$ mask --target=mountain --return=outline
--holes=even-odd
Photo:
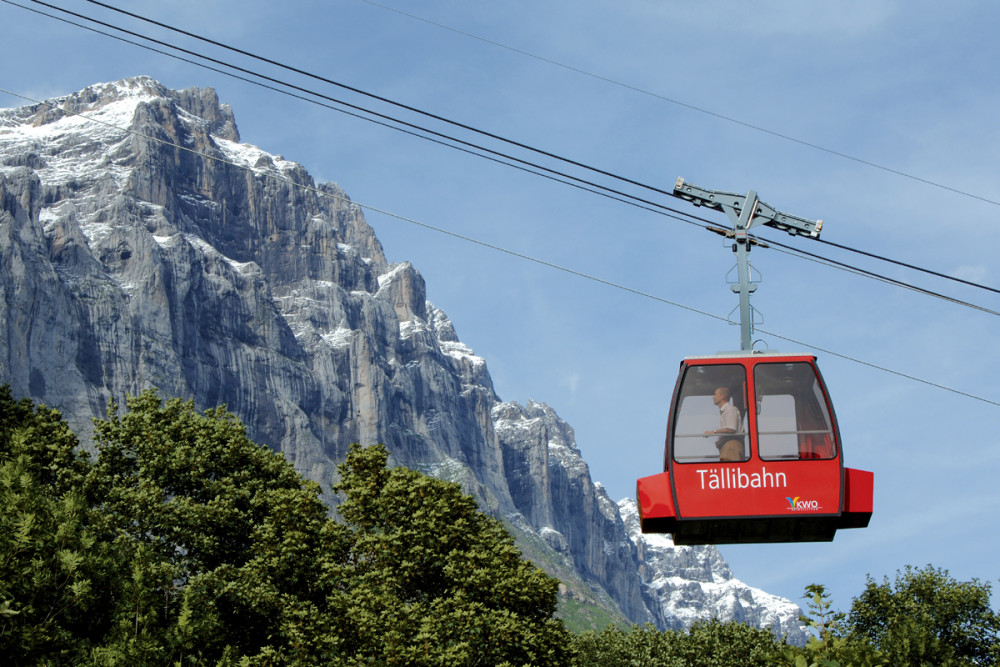
[[[787,600],[748,586],[733,577],[733,573],[717,549],[708,547],[676,546],[668,535],[641,533],[637,504],[632,498],[625,498],[617,504],[631,540],[637,548],[640,562],[639,574],[645,589],[654,596],[656,606],[661,609],[668,623],[675,629],[689,626],[697,620],[716,616],[758,627],[770,627],[780,634],[784,632],[790,639],[798,636],[795,623],[790,623],[788,619],[797,619],[802,610],[797,605]]]
[[[58,408],[86,441],[91,417],[103,415],[107,402],[156,386],[163,396],[191,397],[200,408],[224,404],[246,424],[251,438],[282,452],[302,474],[329,489],[350,443],[385,443],[396,463],[460,482],[488,512],[504,519],[526,554],[562,581],[563,613],[579,626],[625,621],[677,628],[711,616],[771,627],[794,642],[804,639],[796,605],[753,590],[736,580],[715,548],[676,548],[636,533],[633,507],[616,503],[592,479],[569,427],[546,404],[502,402],[494,390],[486,362],[460,341],[450,318],[428,301],[423,277],[408,263],[390,264],[361,211],[336,184],[317,184],[302,166],[241,142],[233,113],[211,89],[170,90],[146,76],[98,85],[43,103],[0,112],[0,383],[10,383],[15,394]]]

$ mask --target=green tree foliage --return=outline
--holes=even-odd
[[[791,647],[764,630],[710,620],[683,632],[660,632],[651,626],[588,632],[573,638],[555,616],[558,583],[525,560],[500,522],[477,511],[475,501],[454,485],[402,468],[389,468],[386,448],[353,446],[340,468],[343,524],[333,521],[320,500],[318,486],[301,478],[283,457],[248,440],[243,426],[223,408],[197,413],[191,402],[163,401],[152,391],[130,399],[123,414],[112,403],[106,419],[96,423],[96,461],[80,452],[77,439],[56,411],[13,399],[8,388],[0,386],[0,653],[4,665],[564,665],[743,666],[779,664],[809,667],[900,665],[992,665],[1000,659],[1000,617],[990,607],[990,585],[955,581],[944,570],[906,568],[893,583],[869,581],[847,618],[834,612],[822,586],[807,587],[812,613],[802,618],[815,632],[806,647]]]
[[[957,582],[944,570],[928,566],[921,569],[909,567],[897,574],[892,584],[886,576],[880,584],[869,577],[864,591],[853,602],[847,624],[851,636],[868,641],[888,656],[893,664],[908,665],[992,665],[1000,663],[1000,617],[990,606],[991,586],[974,579],[969,582]]]
[[[114,568],[116,561],[112,546],[99,540],[94,526],[95,515],[83,486],[88,467],[87,457],[76,450],[77,440],[57,412],[43,407],[35,408],[29,400],[14,402],[8,386],[0,387],[0,654],[8,664],[70,663],[82,660],[89,649],[87,638],[103,633],[106,621],[91,611],[108,603],[115,590]]]
[[[650,624],[635,626],[627,630],[612,625],[599,632],[588,630],[575,637],[576,658],[574,664],[578,667],[616,667],[620,666],[667,667],[683,667],[684,661],[672,655],[676,647],[678,634],[672,631],[662,632]]]
[[[191,402],[163,401],[152,391],[130,399],[123,415],[113,403],[105,420],[96,423],[96,462],[77,452],[77,440],[56,412],[13,400],[7,388],[0,389],[0,652],[6,665],[67,664],[110,665],[331,665],[384,664],[435,665],[566,664],[570,649],[569,635],[554,617],[557,583],[522,558],[500,523],[477,512],[474,501],[454,486],[405,469],[389,469],[384,447],[354,448],[341,469],[345,524],[330,520],[316,484],[303,480],[283,457],[249,441],[241,424],[222,408],[198,414]]]
[[[687,665],[694,667],[708,667],[712,665],[742,665],[748,667],[759,665],[773,665],[784,643],[776,639],[771,630],[754,628],[742,623],[733,622],[725,623],[713,619],[709,621],[695,623],[688,631],[683,654]]]
[[[286,664],[323,656],[329,659],[336,655],[343,598],[337,578],[349,546],[347,530],[328,519],[317,485],[302,479],[282,456],[250,441],[237,418],[220,408],[199,415],[192,402],[162,401],[153,391],[128,400],[128,411],[122,416],[112,404],[106,420],[95,425],[99,457],[88,478],[97,498],[104,535],[130,556],[119,573],[122,590],[111,613],[111,628],[95,657],[110,664],[209,663],[241,659],[250,664]]]
[[[598,633],[591,631],[582,633],[575,640],[577,656],[573,664],[579,667],[749,667],[774,665],[782,656],[782,649],[788,648],[783,642],[779,642],[769,630],[756,629],[740,623],[724,623],[714,620],[694,624],[688,631],[660,631],[650,624],[635,626],[626,631],[613,625]]]
[[[784,664],[800,667],[875,667],[890,664],[888,660],[866,641],[846,636],[843,622],[845,617],[844,612],[833,612],[832,603],[823,585],[813,584],[806,587],[806,596],[811,614],[805,614],[799,617],[813,633],[803,648],[787,648],[784,653]]]
[[[407,469],[386,467],[388,452],[381,446],[364,448],[354,445],[340,469],[341,481],[336,489],[346,496],[338,511],[355,533],[349,575],[354,582],[348,615],[352,620],[356,658],[363,663],[426,665],[530,665],[567,664],[571,637],[555,615],[558,582],[524,559],[500,522],[477,511],[475,501],[461,492],[459,485],[438,480]]]

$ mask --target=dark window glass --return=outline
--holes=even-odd
[[[828,459],[837,456],[832,422],[823,389],[812,365],[806,362],[757,364],[754,369],[757,421],[758,446],[761,458],[768,460]]]
[[[746,439],[746,374],[743,365],[719,365],[688,366],[682,381],[673,424],[674,460],[680,463],[731,461],[745,461],[749,457]]]

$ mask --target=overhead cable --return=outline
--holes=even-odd
[[[322,82],[327,83],[447,124],[496,140],[660,194],[673,196],[673,192],[517,141],[442,116],[431,112],[372,93],[237,47],[232,46],[97,0],[85,0],[90,3],[192,38]],[[770,134],[905,176],[909,178],[947,189],[979,199],[983,198],[875,164],[781,134],[761,128],[672,99],[635,88],[635,90],[733,122],[747,126]],[[982,285],[879,255],[855,249],[848,246],[828,242],[828,245],[953,281],[999,293],[998,289]],[[642,204],[659,206],[677,214],[684,215],[681,211],[636,198]],[[591,76],[597,76],[552,61],[548,62]],[[362,0],[385,9],[396,10],[367,0]],[[605,80],[618,85],[625,85],[610,79]],[[30,0],[44,5],[40,0]],[[996,205],[1000,203],[983,199]],[[320,95],[313,90],[309,94]],[[585,181],[580,181],[588,185],[595,185]],[[294,86],[282,81],[283,85]],[[258,73],[253,74],[265,78]]]
[[[908,269],[924,273],[966,285],[1000,294],[1000,289],[952,276],[904,262],[844,245],[824,239],[816,239],[821,243],[843,250],[861,255],[881,261],[897,265]]]
[[[559,177],[554,180],[569,179],[587,187],[582,189],[595,188],[613,195],[612,199],[619,197],[625,197],[645,206],[663,209],[679,215],[686,215],[682,211],[645,199],[563,172],[479,145],[397,118],[336,98],[230,63],[118,26],[39,0],[29,0],[35,3],[120,32],[217,64],[300,92],[318,97],[362,113],[369,114],[377,118],[399,124],[405,127],[432,135],[441,139],[449,141],[540,170]],[[476,132],[498,139],[507,143],[549,156],[564,162],[660,193],[671,194],[666,191],[652,186],[644,185],[636,181],[593,167],[537,149],[533,149],[522,144],[482,131],[472,130]],[[0,0],[5,3],[27,9],[51,18],[55,18],[122,41],[145,48],[149,47],[97,30],[41,12],[26,7],[10,0]],[[202,64],[155,49],[149,49],[161,54],[178,58],[186,62],[197,65]],[[327,106],[296,94],[286,93],[296,98]],[[391,103],[406,109],[412,109],[412,107],[389,101]],[[204,66],[213,71],[229,74],[219,69]],[[280,93],[286,92],[269,86],[263,86]],[[380,100],[386,99],[366,93],[361,93]],[[434,118],[440,118],[426,112],[417,111]],[[243,77],[236,76],[234,78],[254,83]],[[464,128],[469,127],[456,123],[451,123]],[[406,132],[415,136],[422,136],[413,132]],[[438,143],[447,143],[430,139]],[[240,49],[232,49],[242,53]],[[355,90],[347,86],[349,90]]]
[[[907,282],[892,278],[864,269],[857,267],[775,241],[771,239],[766,239],[766,244],[807,259],[811,259],[835,268],[840,268],[847,271],[919,293],[996,316],[1000,316],[1000,312],[920,287]]]
[[[657,93],[542,56],[493,40],[434,21],[370,0],[360,0],[370,5],[467,37],[588,77],[654,98],[766,134],[781,139],[928,185],[991,204],[1000,205],[998,201],[886,166],[757,125],[670,97]]]
[[[315,80],[335,86],[440,122],[550,158],[661,194],[672,196],[671,191],[639,182],[627,177],[562,156],[550,152],[446,117],[366,91],[362,89],[247,51],[170,25],[96,0],[85,0],[90,3],[192,38]],[[30,1],[50,6],[40,0]]]
[[[220,157],[201,152],[193,148],[94,118],[84,113],[79,113],[58,109],[67,115],[75,116],[185,152],[239,169],[246,172],[311,192],[319,196],[335,200],[347,205],[352,205],[454,238],[616,289],[720,321],[730,322],[728,317],[722,317],[714,314],[558,264],[442,228],[363,203],[353,201],[348,197],[329,192],[313,186],[301,183],[269,171],[235,163]],[[952,393],[999,407],[999,402],[853,357],[764,330],[757,329],[762,333],[881,371]],[[57,109],[54,105],[0,87],[0,93]]]
[[[680,221],[703,227],[714,223],[701,217],[507,154],[451,136],[269,76],[75,12],[38,0],[32,2],[160,45],[310,95],[348,107],[343,109],[195,61],[21,5],[10,0],[0,1],[143,48],[305,101],[499,163],[509,166]],[[869,277],[991,314],[1000,314],[992,310],[850,265],[771,242],[794,254],[860,275]],[[527,148],[536,152],[659,193],[667,191],[538,149]],[[991,291],[997,290],[908,264],[837,244],[830,244],[841,248]],[[140,19],[269,63],[274,61],[156,21],[136,16]],[[471,128],[484,136],[495,137],[516,146],[526,145]],[[297,68],[276,63],[280,67],[296,72],[303,72]],[[387,100],[406,110],[414,107]],[[387,99],[361,91],[365,95],[381,100]],[[100,6],[111,7],[95,0],[87,0]],[[416,110],[434,119],[442,117]],[[324,81],[330,81],[316,75],[308,75]],[[464,128],[468,126],[443,119]],[[369,114],[375,118],[368,118],[360,113]],[[133,16],[130,12],[115,10]]]

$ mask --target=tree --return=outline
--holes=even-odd
[[[108,604],[115,589],[115,555],[112,546],[98,538],[94,514],[83,484],[90,467],[88,457],[77,450],[77,439],[57,412],[42,406],[37,408],[28,400],[14,401],[7,385],[0,388],[0,653],[8,664],[74,663],[84,659],[90,647],[89,639],[103,633],[107,618],[92,612]]]
[[[768,629],[753,628],[743,623],[732,622],[724,623],[716,619],[707,621],[697,622],[688,630],[684,655],[688,665],[710,667],[716,665],[740,665],[744,667],[774,665],[785,644],[783,641],[778,641],[773,633]]]
[[[441,481],[408,469],[387,467],[388,451],[381,445],[364,448],[354,444],[340,469],[341,481],[335,489],[345,495],[339,512],[354,533],[350,560],[351,602],[347,613],[352,622],[353,658],[366,663],[426,665],[534,665],[565,664],[570,654],[570,636],[560,620],[555,618],[558,582],[524,559],[500,522],[478,511],[474,500],[453,483]]]
[[[696,623],[686,631],[660,631],[652,625],[634,626],[627,631],[611,626],[598,633],[590,631],[583,633],[576,638],[577,657],[574,664],[578,667],[606,667],[610,665],[641,665],[645,667],[765,667],[776,663],[785,644],[777,640],[771,631],[753,628],[741,623],[724,623],[716,619]]]
[[[1000,661],[1000,617],[990,606],[991,586],[974,579],[969,582],[957,582],[944,570],[929,565],[920,570],[907,566],[903,572],[898,571],[893,584],[885,577],[881,584],[868,577],[866,588],[853,602],[847,624],[851,636],[863,638],[890,657],[894,664],[923,665],[992,665]]]
[[[568,633],[555,615],[557,582],[523,559],[500,522],[477,512],[474,500],[454,486],[402,468],[389,469],[384,447],[354,448],[341,470],[346,525],[334,521],[319,498],[319,486],[300,477],[282,456],[248,440],[243,426],[222,407],[198,413],[191,402],[162,401],[154,391],[128,399],[125,413],[110,403],[106,419],[95,424],[97,459],[91,463],[57,412],[12,399],[7,388],[0,389],[0,652],[6,665],[67,664],[116,665],[348,665],[377,663],[423,665],[564,664],[570,653]]]
[[[153,391],[128,400],[129,413],[120,416],[112,403],[107,420],[96,424],[98,459],[93,465],[77,448],[77,440],[56,411],[33,407],[30,401],[14,402],[7,387],[0,390],[0,650],[7,664],[119,664],[330,664],[336,652],[343,606],[340,578],[348,548],[347,530],[329,519],[315,484],[303,481],[282,457],[247,440],[243,427],[222,408],[198,415],[190,402],[169,401],[164,406]]]
[[[800,618],[813,633],[804,647],[787,649],[784,653],[785,664],[797,667],[878,667],[890,664],[887,658],[876,650],[871,644],[862,638],[848,637],[843,622],[846,615],[842,612],[834,612],[832,608],[833,604],[823,586],[818,584],[807,585],[805,598],[809,601],[810,614],[803,614]]]
[[[317,485],[300,477],[283,457],[247,439],[244,426],[222,407],[197,414],[192,402],[163,401],[149,390],[127,401],[128,411],[122,416],[111,403],[106,420],[96,423],[97,460],[87,480],[99,502],[103,533],[130,554],[120,575],[122,590],[112,611],[111,628],[95,658],[108,663],[158,664],[243,661],[247,664],[315,663],[336,656],[343,599],[339,577],[349,547],[347,530],[329,519]]]
[[[599,632],[588,630],[575,637],[576,658],[573,664],[577,667],[600,667],[633,665],[647,667],[686,667],[684,660],[675,654],[680,640],[680,633],[672,631],[662,632],[650,623],[640,626],[633,626],[627,630],[612,625]]]

